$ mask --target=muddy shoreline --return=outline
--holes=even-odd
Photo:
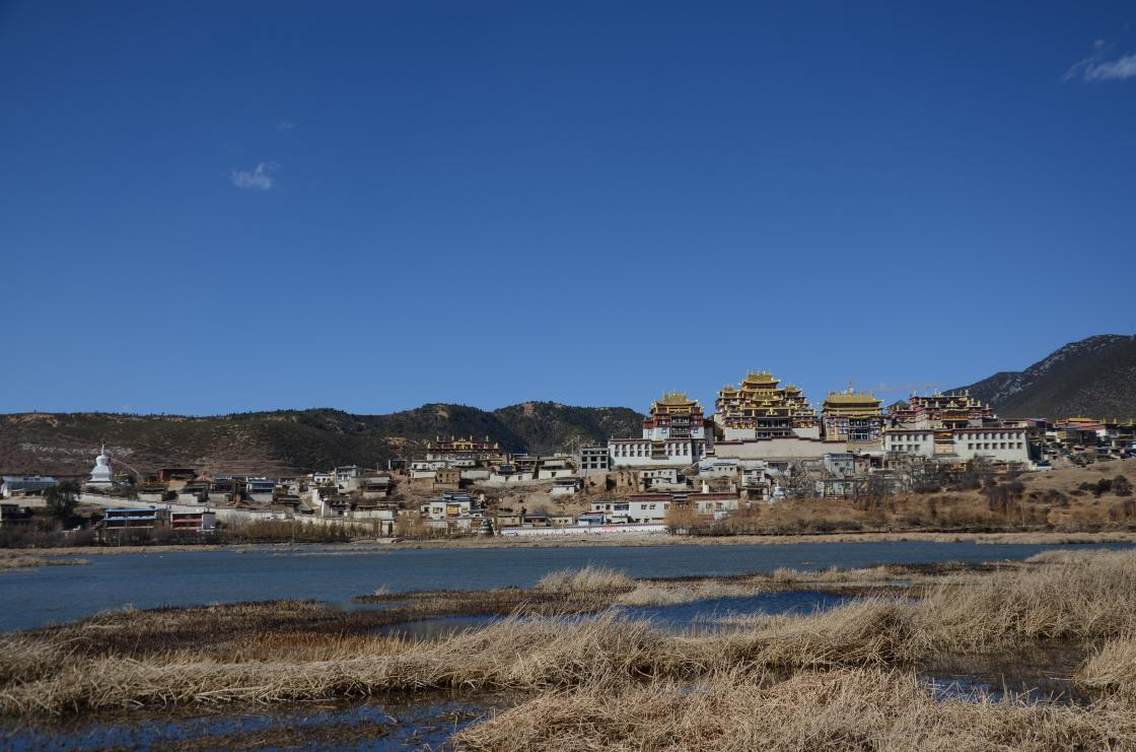
[[[637,535],[585,536],[557,539],[479,538],[475,537],[438,540],[400,540],[381,539],[348,543],[285,543],[115,546],[92,546],[0,549],[0,559],[33,556],[81,556],[223,551],[354,553],[372,554],[387,551],[415,549],[500,548],[553,548],[666,546],[671,545],[719,546],[742,545],[782,545],[804,543],[836,543],[907,542],[1056,545],[1080,545],[1136,543],[1136,532],[1065,533],[1057,532],[956,533],[952,532],[878,532],[846,533],[788,535],[782,534],[725,536]]]

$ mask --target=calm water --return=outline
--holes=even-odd
[[[320,707],[319,703],[300,704],[276,711],[250,712],[244,711],[201,714],[119,714],[106,719],[83,718],[56,725],[0,722],[0,749],[16,752],[62,751],[73,752],[99,752],[107,750],[211,752],[235,749],[286,749],[295,752],[315,752],[332,749],[342,752],[394,752],[398,750],[446,750],[449,736],[496,708],[492,701],[447,700],[438,702],[427,699],[411,704],[384,704],[368,702]]]
[[[648,621],[662,628],[678,632],[695,633],[715,632],[724,628],[715,620],[735,614],[802,614],[831,609],[848,602],[850,597],[810,590],[768,592],[750,596],[709,598],[686,603],[651,606],[615,606],[615,611],[630,619]],[[499,620],[501,616],[491,615],[450,616],[390,625],[379,629],[379,633],[400,635],[408,638],[438,640],[466,630],[485,626]],[[594,618],[593,614],[575,616],[580,620]]]
[[[381,550],[288,548],[89,556],[90,564],[0,572],[0,631],[29,628],[78,619],[101,611],[131,605],[140,608],[288,598],[316,599],[346,604],[352,596],[371,593],[381,586],[395,592],[444,589],[478,589],[507,586],[530,586],[549,571],[595,564],[613,567],[636,577],[668,577],[690,575],[723,575],[769,571],[783,566],[801,569],[863,566],[886,563],[976,562],[1021,559],[1057,546],[906,542],[879,543],[811,543],[776,545],[676,545],[617,547]]]

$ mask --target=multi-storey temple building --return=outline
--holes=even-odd
[[[906,403],[897,403],[889,408],[888,427],[884,431],[884,451],[893,457],[917,456],[944,461],[966,461],[979,457],[994,461],[1025,465],[1031,461],[1027,426],[1017,422],[999,421],[989,406],[963,392],[949,395],[912,396]]]
[[[968,392],[956,394],[936,394],[928,396],[913,395],[905,402],[897,402],[888,408],[888,424],[893,427],[902,428],[924,429],[928,428],[943,429],[978,427],[994,421],[995,417],[991,407],[970,396]]]
[[[503,455],[498,444],[494,442],[487,436],[482,440],[471,437],[452,437],[446,438],[438,437],[435,441],[426,443],[426,457],[427,461],[454,463],[486,462],[503,459]]]
[[[780,386],[780,382],[767,371],[749,373],[737,387],[729,385],[720,390],[716,403],[715,419],[728,442],[798,437],[816,439],[819,435],[816,412],[809,404],[801,390],[794,385]]]
[[[670,392],[652,404],[649,417],[643,421],[642,438],[613,438],[607,443],[612,468],[638,466],[665,465],[685,466],[696,463],[703,457],[712,441],[712,434],[707,434],[703,409],[697,401],[689,399],[684,392]]]
[[[850,387],[847,391],[829,393],[822,406],[822,418],[825,441],[864,444],[878,443],[880,441],[883,419],[880,400],[869,394],[854,392]]]

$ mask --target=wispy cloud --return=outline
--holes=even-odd
[[[232,170],[230,177],[232,184],[239,189],[263,191],[270,190],[274,184],[274,174],[280,166],[273,162],[261,162],[252,170]]]
[[[298,125],[294,122],[285,120],[278,123],[276,127],[278,131],[284,132],[289,131],[295,129]]]
[[[1080,79],[1086,81],[1123,80],[1136,77],[1136,54],[1127,54],[1111,60],[1106,59],[1110,46],[1103,40],[1098,40],[1094,42],[1092,54],[1073,65],[1065,74],[1064,81]]]

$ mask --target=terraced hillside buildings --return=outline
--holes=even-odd
[[[872,456],[882,466],[890,455],[916,455],[944,461],[964,461],[980,456],[999,462],[1028,464],[1031,458],[1025,424],[999,421],[990,408],[966,394],[917,396],[884,409],[879,398],[852,388],[828,393],[818,413],[798,386],[784,384],[769,371],[751,371],[736,385],[727,385],[719,391],[711,421],[704,418],[700,404],[683,393],[670,393],[654,403],[640,438],[611,438],[608,448],[611,468],[696,465],[704,456],[726,460],[780,462],[815,461],[837,452]]]

